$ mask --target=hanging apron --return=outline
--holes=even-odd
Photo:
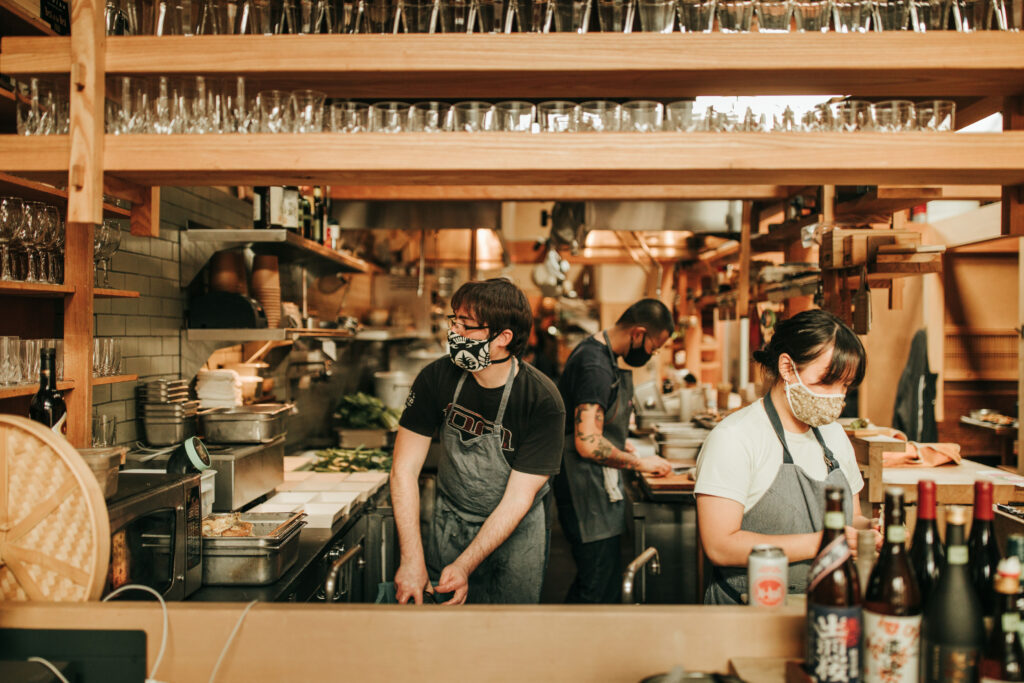
[[[581,457],[576,450],[574,434],[569,434],[565,440],[563,456],[563,467],[569,490],[571,501],[579,526],[579,536],[584,543],[602,540],[622,534],[625,530],[625,507],[621,471],[615,471],[616,478],[612,486],[617,487],[620,496],[616,502],[611,501],[606,486],[605,467],[593,461]],[[632,371],[619,368],[606,331],[604,333],[606,348],[614,372],[617,376],[612,385],[613,397],[606,412],[602,434],[612,445],[621,450],[625,448],[634,392]]]
[[[451,408],[446,413],[441,435],[445,453],[438,464],[437,497],[426,555],[428,572],[436,581],[443,568],[455,561],[470,544],[503,497],[512,470],[502,451],[502,422],[519,363],[514,359],[502,396],[492,431],[468,439],[449,423]],[[544,508],[541,503],[549,487],[546,482],[535,498],[534,504],[505,542],[491,553],[469,577],[467,603],[539,603],[543,577],[546,536]],[[454,408],[469,373],[465,371],[459,379],[451,404]]]
[[[783,462],[772,484],[761,499],[743,516],[741,529],[759,534],[774,535],[796,534],[817,532],[823,528],[825,487],[840,486],[844,489],[844,509],[847,526],[852,523],[853,511],[852,492],[846,478],[817,428],[811,430],[822,448],[828,471],[826,479],[821,481],[812,478],[794,462],[787,445],[781,421],[769,395],[765,395],[763,404],[773,428],[783,448]],[[713,580],[705,594],[705,604],[744,604],[747,590],[747,567],[716,567],[713,571]],[[806,593],[808,571],[812,561],[804,560],[789,564],[788,579],[788,592],[793,593]]]

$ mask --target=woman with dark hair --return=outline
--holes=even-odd
[[[391,496],[402,556],[395,578],[397,602],[422,602],[425,592],[433,592],[427,577],[437,582],[436,592],[453,594],[446,604],[477,603],[535,603],[539,601],[548,539],[543,501],[548,489],[548,479],[560,471],[565,412],[557,387],[537,369],[520,361],[528,340],[533,313],[522,290],[505,279],[465,283],[453,296],[448,335],[449,357],[437,360],[422,370],[412,385],[396,438],[391,476]],[[426,542],[421,537],[418,479],[434,433],[438,431],[445,450],[439,461],[434,512]]]
[[[741,604],[747,591],[746,563],[752,547],[765,543],[782,548],[789,561],[789,593],[805,593],[809,567],[818,550],[823,525],[824,487],[841,485],[845,490],[845,512],[848,542],[856,549],[856,531],[871,526],[862,514],[857,494],[864,485],[852,447],[842,427],[835,421],[842,411],[847,391],[863,380],[866,363],[865,350],[854,332],[832,313],[810,309],[780,323],[767,346],[753,354],[771,385],[764,398],[726,417],[709,435],[698,457],[695,492],[697,496],[698,523],[703,549],[715,569],[704,599],[708,604]]]

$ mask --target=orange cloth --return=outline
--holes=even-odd
[[[960,445],[955,443],[943,443],[921,444],[914,442],[908,442],[904,452],[887,452],[883,454],[883,467],[934,467],[950,463],[957,464],[961,463]]]

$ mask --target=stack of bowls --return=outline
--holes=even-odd
[[[245,257],[243,251],[236,249],[214,252],[210,262],[210,290],[248,295]]]
[[[275,328],[279,326],[281,315],[281,307],[280,278],[278,260],[277,256],[261,254],[254,255],[251,289],[252,294],[261,304],[266,315],[268,327]]]

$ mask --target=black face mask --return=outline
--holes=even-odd
[[[645,332],[638,347],[633,347],[632,342],[629,349],[623,357],[624,362],[629,366],[637,368],[642,367],[648,363],[652,355],[652,353],[646,351],[645,346],[645,342],[647,338],[647,334]]]

